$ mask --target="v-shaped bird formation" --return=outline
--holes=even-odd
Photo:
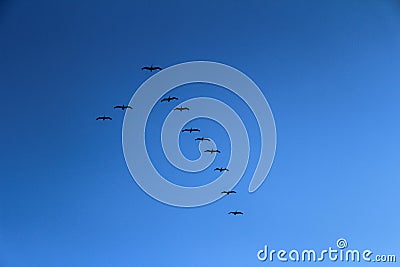
[[[175,96],[167,96],[169,97],[164,97],[159,101],[163,104],[173,102],[179,100],[179,98]],[[151,66],[145,66],[140,69],[145,70],[151,72],[160,70],[161,72],[162,68],[158,66],[149,65]],[[127,105],[121,104],[123,105],[118,105],[114,106],[114,110],[119,109],[123,111],[129,109],[134,110],[134,107]],[[197,128],[186,128],[181,130],[181,133],[186,133],[191,134],[195,132],[202,132]],[[183,107],[182,105],[180,107],[176,107],[172,110],[180,112],[185,111],[190,111],[190,107]],[[112,117],[104,115],[103,116],[99,116],[95,119],[97,120],[105,121],[108,120],[112,121]],[[205,141],[211,142],[211,139],[207,137],[197,137],[193,140],[202,142]],[[213,149],[207,149],[203,151],[211,154],[216,153],[221,153],[221,151],[217,149],[211,148]],[[230,170],[225,167],[215,167],[214,171],[224,172],[228,172]],[[220,193],[226,195],[235,194],[238,192],[231,190],[223,191]],[[236,211],[231,211],[227,214],[234,215],[243,215],[244,213],[240,211],[234,210]]]

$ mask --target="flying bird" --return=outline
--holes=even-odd
[[[221,171],[219,172],[225,171],[229,171],[229,169],[225,168],[215,168],[214,171]]]
[[[182,132],[190,132],[191,133],[195,131],[198,132],[200,132],[200,130],[196,128],[192,128],[188,129],[183,129]]]
[[[228,195],[232,193],[236,193],[236,191],[231,190],[229,191],[222,191],[221,194],[225,194]]]
[[[176,110],[182,111],[185,110],[189,110],[189,108],[187,107],[181,107],[183,106],[175,108],[173,109]]]
[[[237,214],[243,215],[243,212],[237,211],[232,211],[227,214],[239,215]]]
[[[169,98],[164,98],[160,101],[163,102],[165,101],[170,102],[172,100],[178,100],[178,98],[176,97],[167,97]]]
[[[210,149],[212,150],[209,149],[204,151],[204,152],[215,153],[222,153],[218,150]]]
[[[200,137],[202,138],[197,138],[194,140],[199,141],[212,141],[208,138]]]
[[[107,120],[112,120],[112,118],[107,116],[100,116],[95,119],[97,120],[104,120],[102,121]]]
[[[162,70],[162,68],[157,66],[155,67],[154,68],[152,64],[149,68],[149,66],[146,66],[142,67],[142,70],[149,70],[151,72],[154,70]]]
[[[123,106],[118,105],[113,107],[115,108],[113,109],[119,109],[117,108],[124,110],[125,109],[129,109],[127,108],[132,109],[132,107],[127,105],[128,106],[122,105]]]

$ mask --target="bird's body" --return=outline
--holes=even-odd
[[[215,168],[214,171],[221,171],[219,172],[225,171],[229,171],[229,169],[225,168]]]
[[[220,151],[216,149],[217,150],[211,149],[212,150],[209,149],[204,151],[204,152],[215,153],[222,153]]]
[[[232,211],[227,214],[238,215],[240,215],[238,214],[243,215],[243,212],[237,211]]]
[[[151,72],[155,70],[162,70],[162,68],[160,67],[155,66],[157,67],[153,67],[153,65],[150,66],[148,66],[142,67],[142,70],[147,70]]]
[[[185,110],[189,110],[189,108],[187,107],[181,107],[183,106],[175,108],[173,109],[176,110],[181,111]]]
[[[112,120],[112,118],[107,116],[100,116],[95,119],[97,120],[104,120],[102,121],[107,120]]]
[[[132,109],[132,107],[128,105],[124,106],[126,105],[119,106],[121,105],[116,105],[118,106],[114,106],[114,109],[118,109],[117,108],[124,110],[125,109],[129,109],[127,108]]]
[[[195,128],[191,128],[189,129],[183,129],[182,132],[190,132],[188,133],[196,132],[200,132],[200,130]]]
[[[225,194],[228,195],[234,193],[236,193],[236,191],[231,190],[229,191],[222,191],[221,194]]]
[[[170,102],[172,100],[178,100],[178,98],[176,97],[167,97],[169,98],[164,98],[159,102],[166,102],[164,101]]]
[[[197,138],[194,140],[199,141],[212,141],[208,138],[200,137],[202,138]]]

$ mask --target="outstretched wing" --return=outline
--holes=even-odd
[[[131,106],[127,106],[124,108],[128,108],[133,109]]]
[[[124,108],[121,106],[116,105],[118,106],[114,106],[114,109],[119,108]]]
[[[160,102],[168,101],[168,99],[167,98],[163,98]]]
[[[162,70],[162,68],[160,67],[153,67],[154,70]]]
[[[151,68],[146,66],[141,68],[143,70],[151,70]]]

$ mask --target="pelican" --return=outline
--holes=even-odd
[[[200,129],[195,128],[192,128],[188,129],[183,129],[182,132],[187,132],[191,133],[195,131],[198,132],[200,132]]]
[[[227,214],[239,215],[237,214],[243,215],[243,212],[237,211],[232,211]]]
[[[107,116],[100,116],[95,119],[97,120],[104,120],[102,121],[107,120],[112,120],[112,118]]]
[[[181,107],[183,106],[175,108],[173,109],[176,110],[182,111],[185,110],[189,110],[189,108],[187,107]]]
[[[132,109],[132,107],[127,105],[128,106],[122,105],[123,106],[118,105],[113,107],[115,108],[113,109],[119,109],[117,108],[124,110],[125,109],[129,109],[127,108]]]
[[[225,194],[228,195],[232,193],[236,193],[236,191],[231,190],[229,191],[222,191],[221,194]]]
[[[172,100],[178,100],[178,98],[176,97],[167,97],[169,98],[164,98],[160,101],[163,102],[165,101],[170,102]]]
[[[162,70],[162,68],[157,66],[155,67],[154,68],[152,64],[149,68],[149,66],[146,66],[142,67],[142,70],[149,70],[151,72],[154,70]]]
[[[222,153],[218,150],[210,149],[212,150],[209,149],[204,151],[204,152],[215,153]]]

